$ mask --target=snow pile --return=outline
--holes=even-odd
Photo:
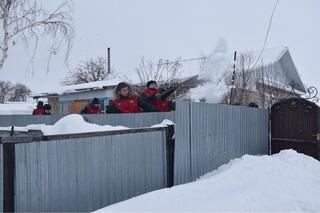
[[[200,71],[199,75],[199,79],[205,81],[205,83],[195,88],[190,90],[190,98],[196,101],[199,100],[204,100],[209,103],[217,103],[221,102],[223,97],[229,90],[226,84],[225,79],[226,74],[231,72],[232,68],[232,61],[227,52],[227,46],[225,40],[220,39],[217,46],[213,52],[205,61]]]
[[[36,103],[30,102],[6,102],[0,104],[0,115],[4,115],[23,114],[32,114],[32,112],[36,105]]]
[[[156,191],[122,202],[109,206],[98,211],[99,212],[115,212],[122,211],[151,212],[156,211],[161,212],[168,211],[172,212],[183,211],[199,212],[224,211],[232,211],[236,212],[243,211],[305,211],[320,211],[320,162],[308,156],[296,152],[292,150],[286,150],[271,156],[254,156],[246,155],[227,164],[222,166],[215,171],[206,175],[195,182],[190,183]]]
[[[157,127],[166,127],[170,125],[174,125],[174,122],[170,121],[172,120],[165,119],[159,124],[157,124],[150,126],[154,128]]]
[[[72,114],[62,118],[53,125],[37,124],[32,124],[25,127],[14,127],[15,131],[19,131],[26,132],[30,130],[40,130],[42,131],[44,135],[52,135],[67,134],[80,133],[93,132],[108,131],[119,130],[128,129],[127,127],[119,126],[115,126],[105,125],[103,126],[86,122],[82,116],[78,114]],[[0,128],[0,130],[5,130],[9,131],[12,127],[3,127],[5,128]]]
[[[36,124],[31,124],[24,127],[19,127],[15,126],[14,129],[16,131],[23,132],[27,132],[30,130],[38,130],[42,131],[44,135],[53,135],[68,134],[81,133],[96,132],[109,131],[129,129],[129,128],[122,126],[99,125],[86,122],[82,116],[78,114],[72,114],[67,116],[66,116],[57,121],[54,125]],[[160,127],[166,127],[169,125],[175,125],[171,120],[165,119],[162,123],[151,126],[151,128]],[[12,127],[0,127],[0,130],[5,131],[10,131]]]

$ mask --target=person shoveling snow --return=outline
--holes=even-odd
[[[255,156],[245,155],[242,157],[231,161],[227,164],[191,183],[164,189],[152,192],[106,207],[96,212],[114,212],[123,211],[128,212],[132,211],[139,212],[163,212],[168,211],[172,212],[185,211],[197,212],[226,211],[305,211],[320,211],[320,162],[308,156],[296,152],[292,150],[285,150],[277,154],[270,156]]]

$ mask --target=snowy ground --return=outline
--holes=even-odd
[[[308,156],[296,152],[292,150],[285,150],[278,154],[270,156],[254,156],[246,155],[227,164],[222,166],[213,172],[208,174],[196,181],[188,184],[181,185],[168,189],[164,189],[145,194],[107,207],[96,212],[104,212],[132,211],[141,212],[165,212],[190,211],[194,212],[207,211],[291,211],[320,211],[320,162]]]

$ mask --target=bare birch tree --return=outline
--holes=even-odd
[[[10,93],[9,101],[18,102],[23,102],[27,101],[27,99],[31,94],[31,90],[25,85],[21,83],[16,83],[12,88],[11,95]]]
[[[135,87],[135,89],[139,94],[143,93],[144,87],[148,81],[152,80],[156,81],[161,89],[167,89],[176,83],[177,83],[181,74],[183,66],[180,58],[176,59],[175,61],[171,62],[167,60],[160,59],[156,62],[152,61],[145,61],[144,57],[142,57],[139,66],[135,69],[140,81],[142,86]],[[174,100],[177,96],[181,96],[187,92],[181,89],[183,88],[178,88],[175,92],[169,99]]]
[[[248,105],[250,102],[254,102],[264,108],[270,107],[276,102],[286,97],[290,94],[291,86],[290,82],[288,80],[277,63],[274,63],[265,65],[261,59],[260,64],[254,64],[255,61],[252,53],[244,53],[239,55],[235,65],[235,72],[227,76],[228,82],[232,81],[232,91],[229,95],[229,98],[225,100],[225,103],[244,105]]]
[[[144,84],[149,81],[152,80],[156,81],[164,85],[169,85],[173,82],[180,76],[182,69],[182,64],[180,59],[176,59],[174,62],[170,62],[166,60],[159,59],[157,62],[151,61],[145,61],[144,57],[142,57],[139,66],[135,69],[140,81],[140,83]]]
[[[235,104],[246,105],[249,101],[250,97],[255,85],[255,74],[252,67],[251,67],[254,61],[253,55],[250,51],[250,53],[244,53],[239,55],[235,65],[235,69],[234,72],[226,76],[227,80],[227,82],[232,85],[230,86],[232,87],[231,92],[229,96],[229,103],[231,104]]]
[[[264,66],[260,67],[260,78],[258,82],[257,83],[257,92],[259,96],[260,102],[261,107],[265,108],[270,107],[275,103],[282,99],[287,98],[290,94],[293,86],[292,83],[294,82],[287,82],[286,78],[284,74],[277,65],[270,65],[268,66]],[[290,95],[294,95],[294,93],[293,93]]]
[[[92,59],[92,58],[85,62],[77,66],[73,71],[69,72],[67,76],[61,84],[68,85],[93,82],[97,81],[106,80],[113,75],[113,72],[111,68],[111,73],[108,73],[108,66],[106,60],[100,57],[96,59]]]
[[[21,83],[12,84],[10,81],[0,81],[0,103],[2,103],[5,101],[13,101],[17,102],[26,101],[27,99],[31,94],[31,90],[25,85]]]
[[[3,103],[8,97],[12,89],[12,85],[11,82],[7,81],[0,81],[0,103]]]
[[[17,42],[23,42],[27,47],[33,43],[34,53],[32,59],[37,49],[38,42],[40,38],[47,38],[51,39],[51,43],[49,52],[49,56],[57,54],[63,44],[66,48],[66,55],[65,59],[67,60],[72,44],[74,31],[71,23],[73,18],[70,15],[69,8],[70,0],[64,2],[53,11],[49,11],[41,7],[41,1],[37,0],[0,0],[0,21],[2,21],[2,29],[0,37],[0,71],[8,57],[9,49],[14,47]]]

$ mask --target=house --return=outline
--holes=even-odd
[[[287,47],[276,47],[262,50],[264,51],[237,51],[236,56],[234,61],[234,53],[225,54],[215,53],[206,58],[202,65],[203,68],[197,73],[203,81],[201,82],[196,94],[199,95],[199,90],[201,93],[199,99],[205,101],[207,96],[221,94],[222,98],[221,102],[226,104],[247,105],[252,102],[261,107],[269,107],[274,103],[290,96],[299,96],[305,93],[306,91],[289,51]]]
[[[236,62],[236,73],[234,76],[235,79],[231,87],[234,90],[230,90],[228,102],[245,105],[251,102],[257,103],[260,107],[271,107],[272,104],[282,99],[294,96],[299,96],[307,92],[306,91],[290,53],[288,47],[278,47],[266,49],[261,53],[261,51],[251,52],[240,52]]]
[[[231,82],[226,79],[226,84],[228,84],[229,90],[222,102],[224,103],[242,105],[248,105],[251,101],[262,107],[270,107],[274,102],[292,95],[297,96],[305,93],[306,91],[289,51],[287,47],[278,47],[276,48],[265,49],[261,54],[261,51],[252,52],[237,52],[238,56],[236,62],[236,72],[233,74],[231,70],[229,75],[226,76],[233,79]],[[107,80],[67,86],[63,86],[53,91],[34,95],[33,99],[42,98],[48,98],[48,102],[52,107],[52,113],[58,113],[62,114],[73,113],[79,113],[81,110],[92,98],[97,97],[100,101],[102,109],[105,110],[109,103],[113,98],[113,91],[116,85],[123,80],[119,77]],[[205,79],[196,79],[183,85],[173,97],[188,97],[184,95],[191,89],[205,83]],[[170,86],[177,84],[185,79],[200,73],[198,67],[198,71],[191,73],[186,72],[177,79],[170,83]],[[135,85],[139,92],[145,86],[137,83]],[[230,60],[233,60],[233,54],[230,54]],[[215,72],[215,67],[212,67],[212,72]],[[292,93],[292,88],[294,88],[295,93]]]
[[[107,80],[87,83],[79,84],[74,85],[62,86],[54,90],[47,92],[33,95],[33,99],[43,98],[47,98],[49,103],[52,107],[52,114],[60,114],[79,113],[83,107],[87,105],[90,100],[96,97],[100,100],[101,109],[105,110],[108,104],[110,99],[112,99],[113,95],[113,90],[118,83],[123,80],[117,78]]]

